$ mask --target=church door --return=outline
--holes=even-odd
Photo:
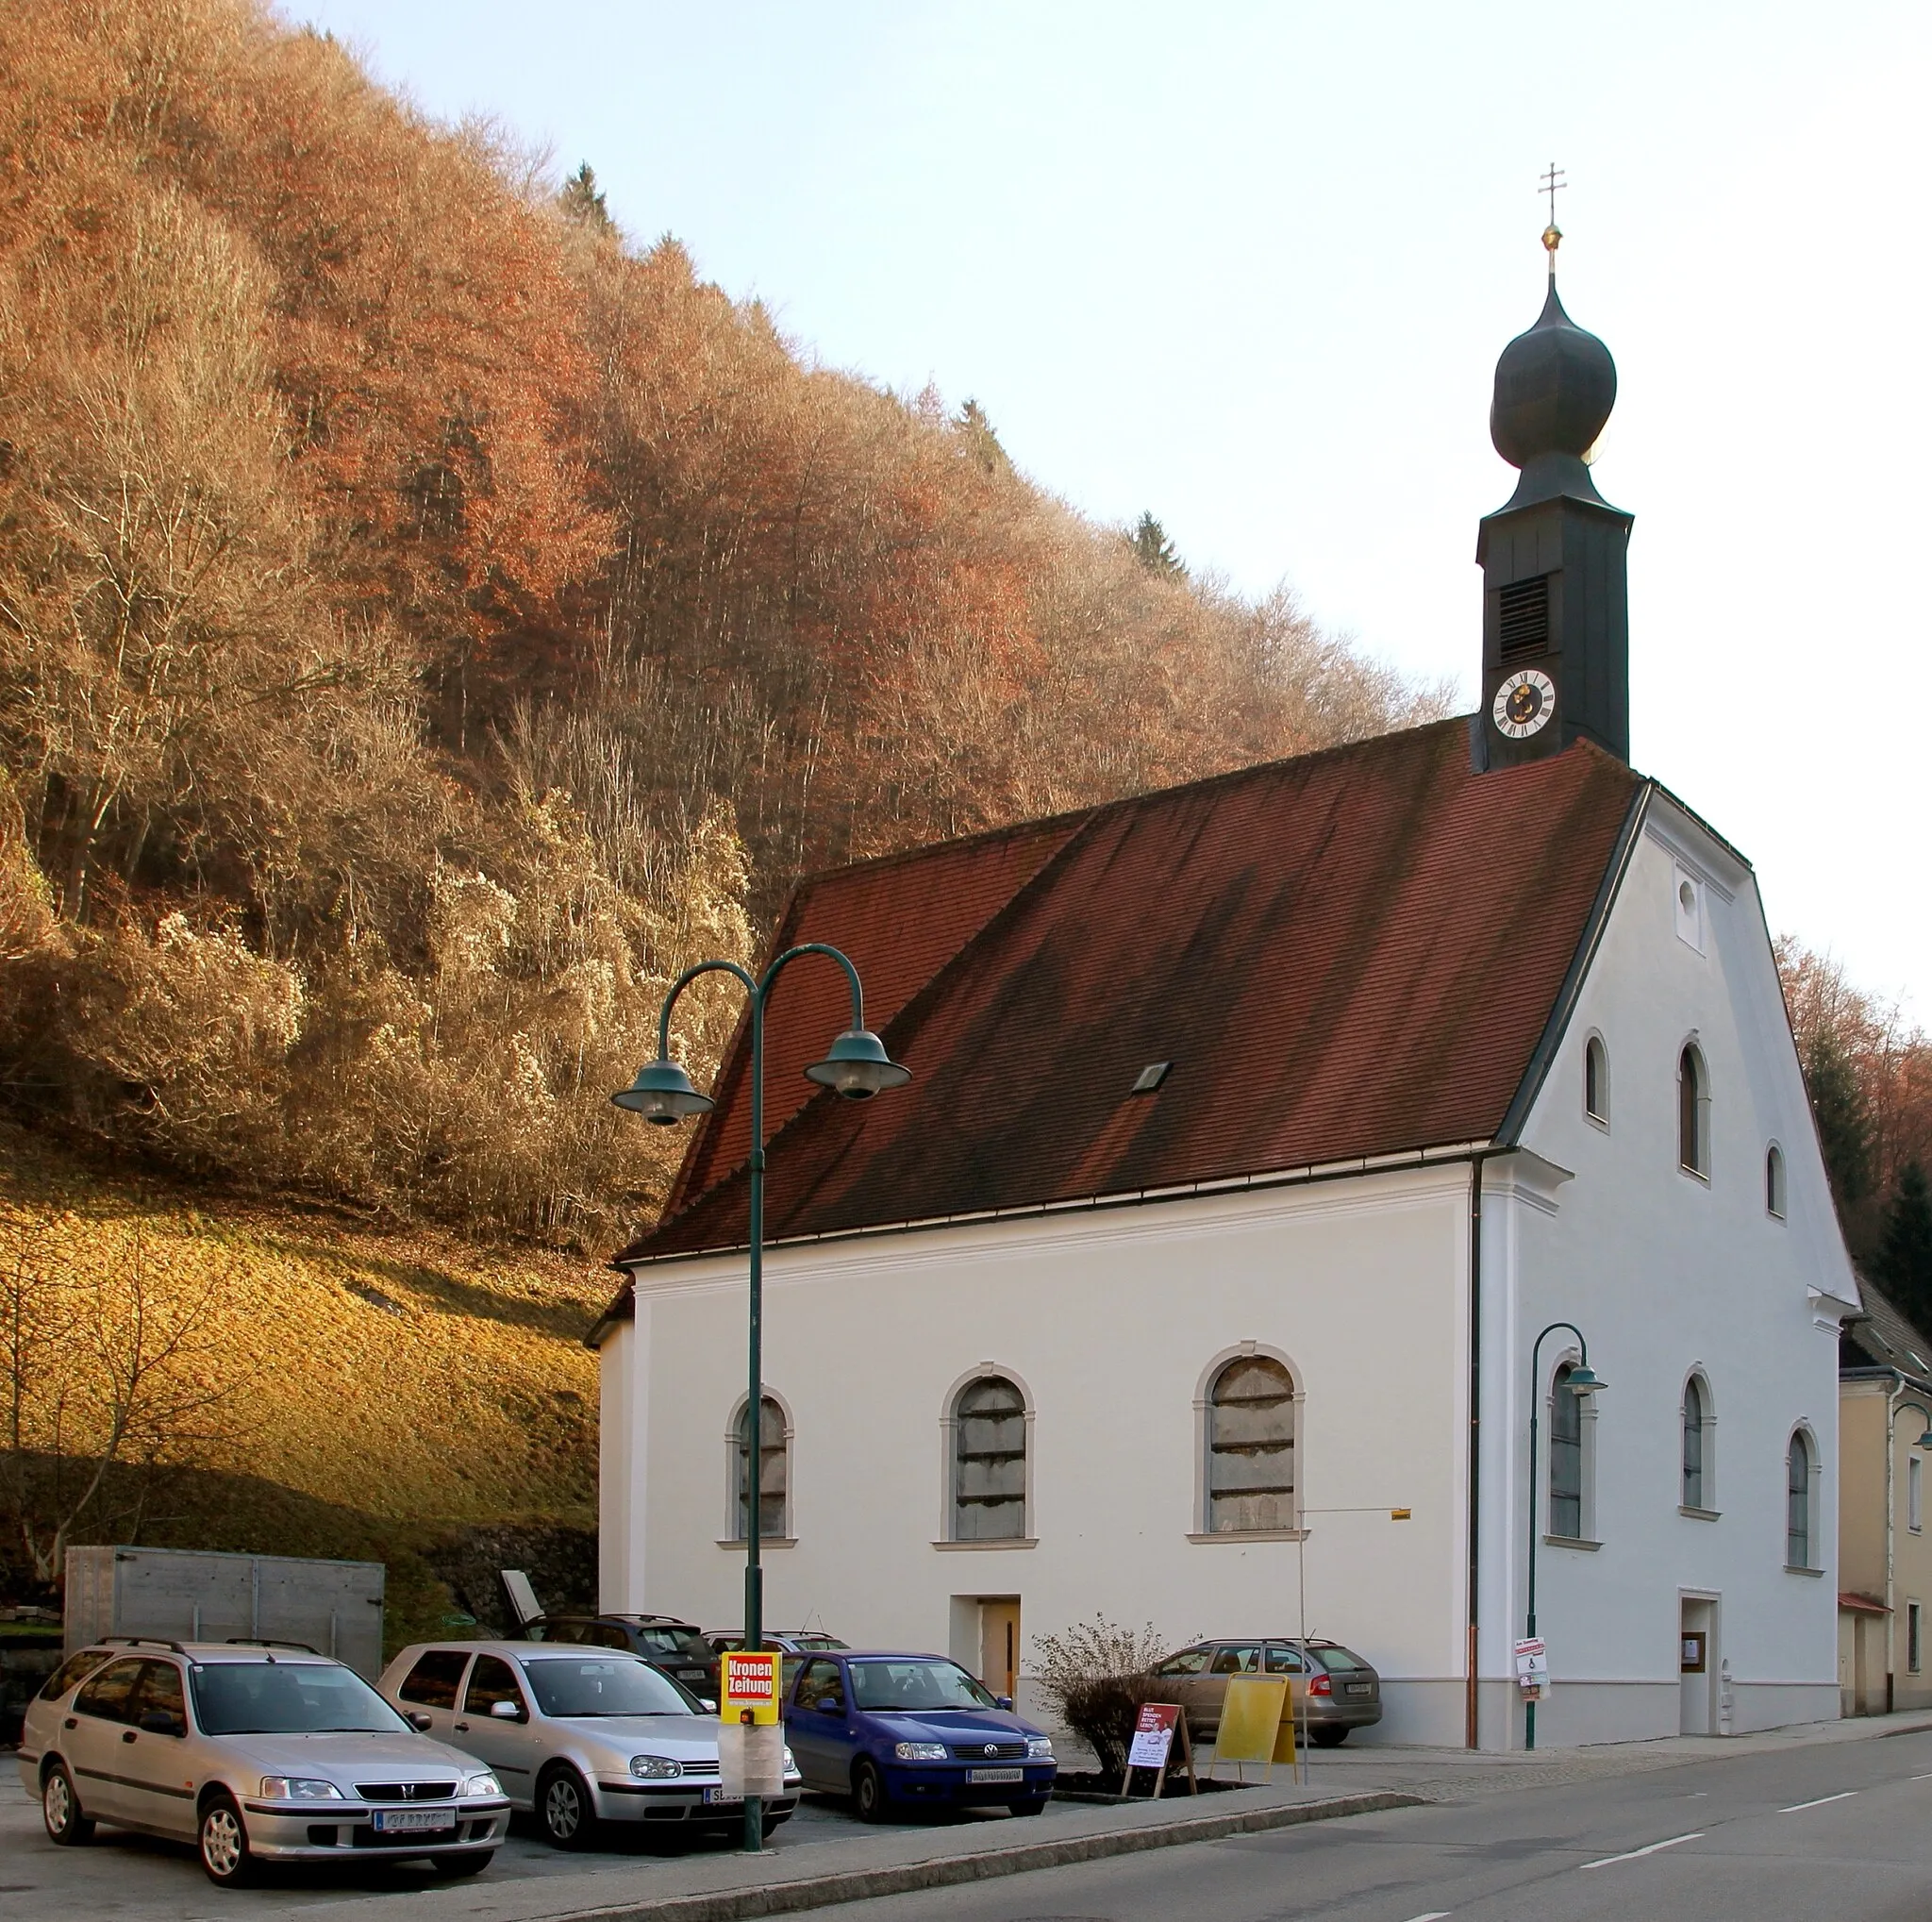
[[[1020,1601],[1018,1597],[983,1598],[980,1605],[981,1641],[981,1680],[995,1696],[1015,1696],[1020,1663]]]

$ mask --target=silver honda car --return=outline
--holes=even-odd
[[[717,1719],[700,1711],[693,1697],[643,1660],[627,1652],[540,1642],[501,1641],[415,1645],[406,1649],[386,1668],[377,1687],[398,1709],[492,1769],[514,1807],[533,1812],[546,1839],[563,1849],[591,1847],[602,1822],[670,1824],[737,1830],[743,1821],[742,1798],[725,1793],[720,1779]],[[765,1804],[767,1834],[794,1811],[802,1782],[789,1747],[784,1756],[786,1793]]]
[[[87,1843],[99,1821],[196,1844],[208,1877],[220,1886],[244,1883],[261,1862],[427,1858],[441,1875],[465,1878],[486,1867],[508,1825],[508,1803],[494,1776],[465,1753],[427,1738],[348,1667],[299,1646],[110,1638],[69,1658],[27,1707],[18,1757],[21,1781],[42,1805],[46,1833],[58,1846]]]

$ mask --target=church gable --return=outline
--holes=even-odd
[[[891,1101],[856,1105],[811,1094],[796,1072],[841,1019],[830,980],[786,988],[774,1010],[771,1090],[793,1109],[772,1141],[767,1233],[791,1238],[1187,1186],[1491,1139],[1543,1039],[1641,782],[1590,744],[1516,769],[1471,772],[1468,723],[1455,720],[1128,800],[1075,817],[843,871],[801,889],[780,938],[833,942],[852,955],[867,983],[870,1018],[915,1080]],[[663,1224],[621,1262],[740,1245],[745,1234],[745,1064],[734,1056]],[[1143,1068],[1171,1063],[1153,1092],[1133,1092]]]

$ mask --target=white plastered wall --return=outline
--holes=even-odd
[[[1539,1546],[1539,1631],[1548,1643],[1556,1692],[1540,1715],[1540,1743],[1678,1732],[1677,1613],[1685,1597],[1716,1600],[1717,1662],[1728,1662],[1733,1731],[1836,1715],[1837,1342],[1829,1297],[1856,1301],[1751,872],[1660,794],[1653,802],[1557,1057],[1523,1133],[1525,1145],[1551,1165],[1546,1197],[1491,1201],[1489,1219],[1507,1212],[1490,1294],[1509,1345],[1484,1398],[1495,1423],[1489,1479],[1504,1496],[1486,1514],[1486,1673],[1507,1676],[1507,1639],[1520,1632],[1525,1596],[1530,1344],[1546,1324],[1567,1318],[1583,1328],[1591,1364],[1611,1385],[1595,1402],[1594,1551]],[[1713,1403],[1713,1521],[1681,1513],[1682,1383],[1694,1367],[1707,1379]],[[1786,1446],[1802,1425],[1816,1443],[1813,1573],[1786,1572]],[[1681,1172],[1678,1161],[1678,1059],[1693,1040],[1708,1069],[1708,1180]],[[1610,1062],[1607,1126],[1584,1114],[1584,1045],[1600,1034]],[[1774,1140],[1786,1157],[1786,1215],[1766,1211],[1765,1153]],[[1572,1343],[1553,1336],[1541,1361],[1546,1465],[1549,1376]],[[1521,1740],[1522,1710],[1499,1696],[1496,1716]],[[1698,899],[1693,916],[1677,900],[1687,878]]]
[[[1346,1641],[1373,1660],[1387,1679],[1384,1738],[1459,1740],[1463,1663],[1466,1166],[1455,1164],[1292,1188],[769,1251],[766,1268],[766,1379],[791,1409],[793,1546],[766,1551],[769,1627],[820,1622],[853,1643],[948,1651],[969,1645],[974,1598],[1019,1596],[1024,1642],[1093,1615],[1160,1626],[1176,1646],[1199,1633],[1297,1633],[1305,1576],[1308,1631]],[[720,1434],[741,1382],[745,1299],[742,1258],[649,1266],[639,1272],[638,1318],[655,1364],[632,1375],[629,1445],[603,1494],[607,1529],[624,1509],[632,1546],[608,1563],[607,1605],[680,1612],[715,1627],[738,1622],[743,1548],[728,1544]],[[1296,1472],[1306,1540],[1190,1542],[1201,1530],[1196,1399],[1208,1362],[1248,1343],[1288,1358],[1303,1398]],[[1031,1547],[947,1546],[942,1423],[950,1389],[983,1362],[1023,1382],[1033,1410]]]

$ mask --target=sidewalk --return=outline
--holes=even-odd
[[[1116,1855],[1426,1803],[1462,1802],[1491,1795],[1657,1770],[1727,1757],[1932,1731],[1932,1715],[1920,1711],[1728,1737],[1686,1737],[1524,1754],[1374,1747],[1319,1752],[1308,1759],[1308,1783],[1294,1785],[1279,1768],[1274,1783],[1200,1798],[1113,1806],[1056,1803],[1039,1819],[936,1830],[890,1827],[841,1839],[787,1846],[783,1835],[767,1854],[647,1859],[586,1857],[582,1871],[427,1889],[411,1897],[411,1914],[426,1922],[715,1922],[788,1914],[869,1897],[985,1880]],[[392,1897],[357,1897],[325,1906],[327,1922],[393,1922]],[[253,1922],[319,1922],[315,1908],[257,1910]]]

